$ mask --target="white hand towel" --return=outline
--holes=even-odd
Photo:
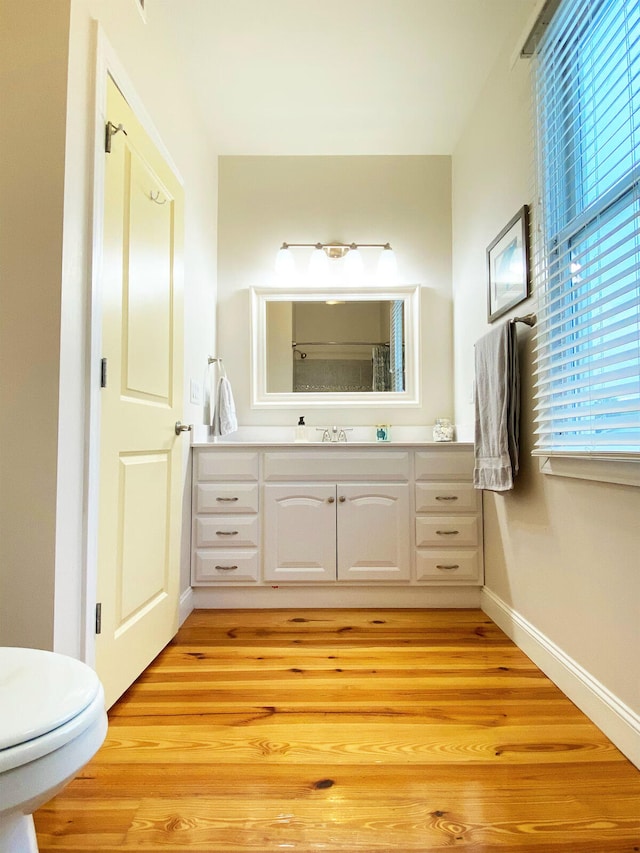
[[[213,427],[214,435],[223,436],[237,431],[238,427],[234,400],[231,385],[225,374],[219,378],[217,391]]]
[[[518,471],[519,436],[520,382],[516,331],[514,323],[504,323],[480,339],[475,346],[475,457],[474,488],[496,491],[505,491],[513,488],[515,475]]]

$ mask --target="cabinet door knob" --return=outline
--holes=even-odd
[[[340,496],[339,498],[339,502],[344,503],[346,501],[346,497],[344,496]]]
[[[335,498],[333,497],[329,497],[327,500],[328,503],[331,504],[335,502]]]

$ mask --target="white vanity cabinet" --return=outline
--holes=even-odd
[[[473,452],[471,445],[399,445],[264,445],[232,447],[228,445],[199,445],[193,448],[192,586],[197,587],[249,586],[275,589],[316,586],[326,588],[393,588],[426,587],[480,586],[482,582],[482,528],[480,495],[472,486]]]
[[[483,579],[481,492],[473,488],[474,450],[452,444],[415,453],[415,512],[416,578],[418,582],[440,585],[482,585]]]
[[[255,452],[231,452],[219,451],[213,454],[195,451],[193,462],[192,539],[192,581],[194,585],[214,583],[220,584],[255,583],[259,578],[259,454]]]
[[[265,451],[263,462],[264,496],[264,578],[268,581],[294,581],[319,580],[337,582],[409,581],[411,572],[409,495],[410,453],[404,449],[358,449],[343,445],[293,451]]]
[[[409,484],[312,483],[286,485],[266,484],[264,488],[264,578],[270,581],[305,581],[309,580],[340,581],[410,581],[410,563]]]

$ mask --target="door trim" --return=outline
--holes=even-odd
[[[90,304],[90,323],[87,374],[86,450],[85,455],[85,539],[83,546],[85,571],[83,580],[81,630],[81,657],[90,666],[95,666],[95,612],[97,595],[100,450],[100,428],[101,408],[100,385],[100,362],[102,351],[101,331],[102,327],[101,278],[103,246],[103,218],[105,170],[104,131],[107,119],[106,112],[107,78],[111,77],[135,113],[138,119],[183,188],[184,181],[161,137],[128,75],[98,22],[94,23],[93,36],[95,48],[94,127],[93,153],[91,279],[89,300]]]

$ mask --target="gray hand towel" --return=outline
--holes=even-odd
[[[518,471],[520,392],[520,380],[518,360],[516,327],[514,323],[505,323],[489,332],[475,344],[475,455],[474,488],[496,491],[505,491],[513,488],[515,475]]]

